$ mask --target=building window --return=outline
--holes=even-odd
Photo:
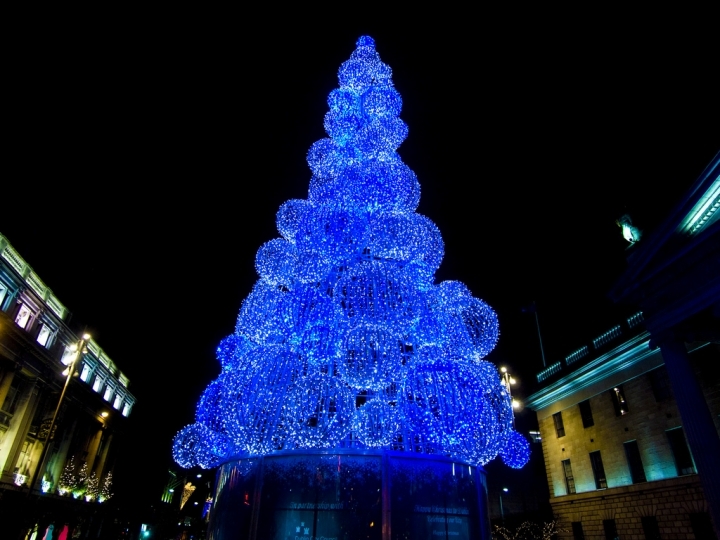
[[[565,436],[564,426],[561,412],[558,412],[553,415],[553,419],[558,439],[559,438]]]
[[[122,414],[124,417],[128,417],[130,413],[132,406],[132,404],[126,402],[123,408]]]
[[[113,406],[115,409],[119,410],[122,404],[123,398],[124,396],[120,394],[117,394],[114,401]]]
[[[18,312],[15,319],[15,323],[22,328],[27,328],[29,322],[31,318],[32,313],[28,307],[24,304],[21,304]]]
[[[658,524],[657,520],[655,516],[642,516],[641,519],[642,526],[646,540],[660,540],[661,538]]]
[[[562,465],[566,484],[567,494],[572,494],[576,493],[575,485],[571,465],[570,459],[562,460]]]
[[[108,385],[105,390],[103,397],[104,400],[109,402],[111,399],[113,395],[114,391],[114,387]]]
[[[50,338],[52,335],[52,329],[46,324],[42,324],[38,333],[37,339],[36,339],[39,344],[45,347],[49,345]]]
[[[620,540],[617,531],[616,524],[614,519],[607,519],[603,521],[603,525],[605,537],[606,540]]]
[[[572,527],[573,539],[576,540],[585,540],[585,538],[581,522],[572,522]]]
[[[2,309],[4,301],[7,295],[8,289],[6,285],[0,281],[0,309]]]
[[[709,539],[715,538],[713,528],[711,522],[709,513],[705,512],[701,512],[697,513],[690,513],[689,516],[692,530],[696,539],[707,538]]]
[[[104,380],[101,376],[100,374],[96,375],[96,376],[92,387],[94,391],[99,393],[102,387]]]
[[[629,409],[621,386],[613,388],[610,392],[615,410],[616,416],[621,416],[628,413]]]
[[[595,481],[596,489],[603,489],[607,488],[607,483],[603,465],[601,457],[600,451],[596,451],[589,454]]]
[[[637,442],[638,441],[635,440],[624,443],[624,448],[633,484],[634,483],[639,483],[646,482],[646,478]]]
[[[91,374],[91,367],[86,363],[85,363],[82,368],[80,379],[85,382],[88,382],[89,379]]]
[[[686,475],[695,473],[694,463],[689,449],[687,443],[682,426],[666,431],[673,455],[675,462],[678,476]]]
[[[582,419],[583,427],[586,428],[593,426],[594,422],[591,409],[589,399],[579,403],[579,407]]]
[[[652,391],[656,401],[659,402],[669,399],[672,395],[672,393],[669,378],[666,370],[663,366],[650,372],[649,375]]]

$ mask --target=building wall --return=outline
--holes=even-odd
[[[646,539],[641,522],[644,516],[655,516],[663,540],[695,539],[689,515],[708,511],[697,474],[654,482],[630,485],[602,491],[588,492],[557,499],[552,503],[553,509],[561,528],[568,531],[557,536],[561,539],[573,539],[572,522],[580,522],[586,539],[596,539],[605,538],[603,521],[613,519],[620,538],[624,539]]]
[[[561,526],[569,531],[564,537],[573,539],[572,522],[581,522],[585,538],[604,538],[603,519],[614,519],[620,538],[645,538],[641,524],[642,516],[655,516],[663,538],[694,538],[690,524],[690,514],[708,511],[697,473],[679,475],[667,432],[683,425],[668,383],[666,396],[660,391],[658,400],[652,386],[661,388],[669,381],[663,365],[623,382],[619,387],[626,400],[627,412],[617,416],[610,387],[590,397],[580,391],[576,395],[578,399],[589,399],[594,425],[584,428],[579,404],[569,396],[563,396],[565,407],[561,411],[565,435],[559,438],[552,414],[537,411],[553,512],[558,516]],[[706,400],[720,433],[720,376],[715,368],[720,362],[720,346],[711,343],[692,352],[690,358],[703,388]],[[624,443],[636,440],[647,482],[633,484]],[[600,451],[607,484],[606,490],[597,488],[589,453]],[[562,462],[569,459],[577,493],[569,495]]]
[[[609,488],[632,483],[623,444],[633,440],[637,441],[647,480],[652,481],[676,476],[675,464],[665,431],[682,426],[676,404],[672,398],[657,402],[654,397],[649,373],[621,385],[629,408],[628,412],[620,417],[616,415],[609,389],[589,399],[594,425],[584,429],[578,404],[561,411],[566,436],[558,438],[555,428],[553,415],[540,421],[540,430],[552,485],[551,498],[568,494],[561,462],[570,458],[577,492],[592,491],[596,489],[589,456],[590,452],[600,450]]]

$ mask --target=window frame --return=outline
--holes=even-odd
[[[596,487],[599,490],[608,488],[607,477],[605,473],[600,450],[589,452],[589,455],[591,464]]]
[[[617,532],[617,527],[615,519],[603,519],[603,527],[605,538],[607,540],[620,540]]]
[[[697,470],[695,466],[694,459],[686,438],[682,426],[669,429],[666,432],[676,468],[677,476],[684,476],[692,474],[696,474]]]
[[[590,404],[590,400],[588,399],[578,403],[578,405],[584,429],[586,428],[594,426],[594,421]]]
[[[647,478],[644,470],[644,466],[642,460],[638,445],[637,440],[630,440],[622,444],[624,448],[632,483],[634,484],[647,482]]]
[[[561,461],[561,467],[562,467],[565,480],[566,491],[567,495],[576,494],[577,492],[573,473],[570,459],[566,459]]]
[[[562,412],[560,411],[552,415],[556,432],[557,438],[565,437],[565,432],[564,423],[562,417]]]

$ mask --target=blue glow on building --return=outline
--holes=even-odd
[[[307,199],[286,201],[276,214],[279,237],[260,246],[255,259],[259,279],[239,311],[235,333],[221,341],[216,353],[222,368],[220,376],[207,387],[199,402],[195,422],[178,432],[173,445],[173,457],[182,467],[213,467],[234,458],[261,456],[289,450],[365,448],[445,455],[473,465],[483,465],[499,454],[508,466],[520,468],[529,460],[528,440],[513,430],[511,401],[494,365],[484,359],[499,339],[496,313],[457,280],[433,284],[434,274],[443,259],[444,245],[440,231],[430,219],[415,212],[420,196],[419,180],[395,152],[409,132],[400,117],[402,98],[393,85],[391,68],[381,61],[371,37],[362,36],[349,60],[338,69],[340,87],[330,92],[324,124],[328,137],[313,143],[306,158],[312,172]]]

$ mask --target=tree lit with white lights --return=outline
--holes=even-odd
[[[233,458],[260,456],[288,450],[365,448],[445,455],[473,465],[482,465],[499,455],[510,467],[521,467],[528,461],[529,443],[513,429],[511,399],[493,364],[484,359],[499,340],[497,314],[458,280],[434,283],[434,275],[443,259],[444,245],[440,231],[430,219],[416,212],[420,197],[419,180],[396,152],[409,130],[399,117],[403,99],[393,85],[390,67],[381,62],[371,37],[363,36],[348,61],[339,70],[339,87],[330,93],[324,124],[328,137],[313,143],[306,158],[312,172],[307,199],[290,199],[279,208],[276,221],[280,236],[260,246],[255,259],[259,279],[241,307],[234,333],[223,340],[216,351],[222,371],[201,396],[194,423],[179,431],[173,443],[173,457],[182,467],[214,467]]]

